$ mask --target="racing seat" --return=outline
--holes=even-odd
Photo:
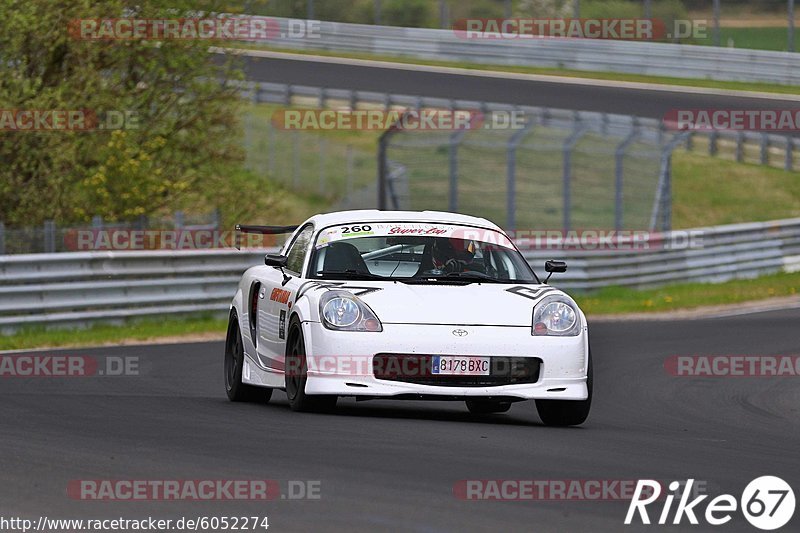
[[[351,270],[361,274],[370,274],[365,262],[357,248],[352,244],[344,242],[334,242],[328,245],[325,255],[323,266],[323,271],[346,271]]]

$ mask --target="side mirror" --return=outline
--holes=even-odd
[[[566,262],[562,261],[553,260],[549,260],[545,262],[545,270],[548,274],[547,278],[545,279],[544,283],[548,282],[553,273],[561,273],[566,272],[567,268]]]
[[[288,260],[287,256],[279,254],[265,254],[265,265],[278,268],[282,268],[286,266]]]
[[[549,260],[545,262],[545,271],[549,273],[562,273],[567,271],[567,266],[566,262],[562,261],[553,260]]]

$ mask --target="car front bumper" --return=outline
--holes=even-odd
[[[532,336],[530,327],[400,324],[383,324],[383,332],[350,332],[329,330],[315,322],[303,322],[303,328],[306,346],[308,370],[306,393],[348,396],[422,398],[434,397],[449,398],[492,397],[524,400],[531,399],[582,400],[588,398],[587,377],[588,333],[585,326],[579,335],[571,337]],[[541,361],[537,380],[532,383],[463,386],[424,384],[382,379],[377,379],[373,373],[373,358],[378,354],[484,356],[492,357],[535,358]]]

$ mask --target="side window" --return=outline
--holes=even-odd
[[[288,259],[286,268],[292,272],[301,273],[304,261],[313,232],[313,227],[309,225],[300,232],[291,246],[287,255]]]

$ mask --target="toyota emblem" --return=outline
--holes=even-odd
[[[458,337],[463,337],[468,335],[468,331],[461,329],[456,329],[452,331],[452,334]]]

